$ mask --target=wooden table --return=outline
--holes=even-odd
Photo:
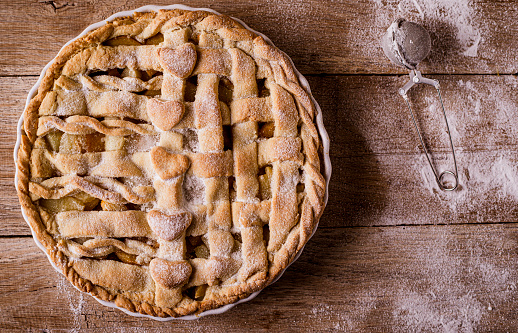
[[[325,123],[332,141],[331,152],[333,175],[329,191],[329,202],[316,233],[297,262],[281,278],[252,301],[238,306],[224,314],[189,322],[179,321],[164,323],[135,318],[98,304],[91,296],[79,293],[52,268],[43,253],[36,247],[20,212],[13,183],[14,167],[12,160],[16,124],[24,106],[26,95],[45,64],[51,60],[65,42],[77,35],[88,25],[117,12],[145,5],[145,1],[41,1],[1,0],[0,105],[2,117],[0,138],[0,213],[3,225],[0,232],[0,331],[163,332],[168,328],[191,332],[294,331],[427,332],[518,331],[518,157],[516,153],[518,144],[518,1],[444,0],[243,1],[188,1],[186,5],[208,7],[239,18],[268,36],[292,57],[298,69],[309,79],[314,95],[322,107]],[[460,189],[450,194],[439,189],[418,143],[408,110],[395,91],[406,82],[405,71],[387,61],[378,41],[392,20],[400,16],[422,23],[432,35],[433,53],[420,65],[424,75],[440,80],[459,165]],[[451,168],[451,156],[434,89],[420,87],[410,93],[428,145],[440,169]],[[152,1],[164,5],[170,1]]]

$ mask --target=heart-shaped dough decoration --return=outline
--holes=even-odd
[[[192,43],[185,43],[175,49],[164,48],[158,49],[158,57],[160,64],[164,70],[164,71],[183,79],[185,79],[190,75],[193,70],[196,63],[197,57],[196,49]]]
[[[180,212],[172,214],[166,214],[161,212],[157,210],[150,210],[147,216],[148,223],[153,232],[162,239],[169,241],[175,240],[177,238],[190,226],[192,219],[192,215],[188,212]]]
[[[189,159],[184,155],[178,154],[174,154],[167,152],[167,150],[162,147],[158,146],[151,149],[150,154],[151,161],[153,168],[158,175],[161,179],[165,180],[179,176],[187,171],[189,167],[190,163]]]
[[[170,289],[179,287],[185,284],[188,280],[192,272],[192,267],[188,261],[175,261],[173,262],[158,258],[154,258],[149,265],[149,270],[152,277],[155,282],[161,285],[166,288]]]
[[[147,113],[151,121],[155,126],[164,131],[168,131],[178,124],[182,118],[184,114],[185,109],[183,103],[177,100],[163,101],[156,98],[152,98],[147,100]]]

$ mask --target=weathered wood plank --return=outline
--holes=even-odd
[[[518,39],[508,37],[518,34],[518,23],[515,19],[518,14],[518,0],[498,1],[472,0],[458,1],[365,0],[361,1],[277,1],[261,0],[252,2],[243,0],[230,2],[222,0],[211,1],[195,0],[188,3],[194,7],[208,7],[243,20],[253,28],[268,35],[278,47],[287,52],[293,59],[297,67],[304,73],[403,73],[404,70],[393,65],[385,57],[379,45],[379,40],[394,19],[402,17],[422,23],[432,34],[433,50],[429,58],[423,62],[422,68],[425,72],[438,73],[516,73],[518,64]],[[44,65],[54,57],[65,42],[76,36],[90,24],[100,21],[118,11],[135,9],[149,3],[148,1],[131,1],[124,3],[98,0],[85,2],[25,0],[5,1],[0,9],[3,19],[0,25],[3,37],[0,43],[0,75],[38,75]],[[153,3],[167,5],[171,2],[161,0]]]
[[[514,331],[518,324],[515,314],[515,306],[518,296],[517,224],[502,225],[394,227],[374,228],[350,228],[319,230],[307,246],[302,256],[277,283],[269,287],[251,302],[239,305],[225,314],[207,317],[191,322],[178,321],[165,324],[146,319],[133,318],[113,309],[103,307],[88,295],[81,294],[53,270],[45,257],[29,238],[0,239],[0,328],[7,331],[46,330],[52,331],[64,329],[88,332],[138,329],[145,332],[157,332],[167,328],[192,332],[240,332],[248,328],[263,332],[282,331],[355,331],[404,332],[413,331]]]
[[[343,158],[332,158],[333,174],[329,194],[329,201],[321,221],[321,227],[352,226],[400,225],[426,224],[512,222],[518,220],[518,155],[515,151],[499,150],[492,152],[457,152],[460,186],[453,192],[440,191],[431,169],[424,155],[388,154],[379,155],[375,154]],[[440,154],[442,165],[439,170],[452,169],[450,156]]]
[[[325,125],[332,141],[333,155],[342,157],[369,154],[420,153],[420,144],[410,114],[404,101],[397,91],[409,80],[408,76],[328,76],[324,77],[308,77],[313,93],[323,111]],[[464,76],[460,75],[446,76],[428,76],[439,80],[443,99],[455,148],[459,151],[473,151],[492,150],[504,148],[513,149],[518,145],[518,77],[512,75],[500,76]],[[408,94],[425,140],[431,151],[450,152],[448,137],[440,104],[436,90],[430,86],[418,85],[410,90]]]
[[[15,168],[13,158],[13,152],[16,140],[16,130],[18,121],[23,111],[27,95],[33,84],[37,81],[37,77],[11,77],[0,79],[0,96],[4,96],[0,101],[0,113],[2,117],[0,124],[0,158],[2,162],[0,165],[0,217],[3,227],[1,228],[0,235],[30,235],[30,230],[24,221],[22,217],[14,183]]]
[[[439,191],[425,157],[421,153],[411,119],[403,101],[395,92],[406,81],[406,77],[386,77],[366,76],[332,77],[309,77],[314,95],[321,104],[327,129],[332,140],[331,153],[334,170],[330,191],[330,199],[320,227],[446,223],[462,223],[516,221],[518,217],[518,189],[515,184],[518,177],[516,148],[518,144],[518,99],[516,93],[518,79],[513,76],[435,76],[441,81],[444,99],[458,160],[461,189],[453,193]],[[0,78],[0,94],[5,97],[0,103],[0,111],[6,120],[0,124],[0,158],[7,162],[0,166],[0,185],[2,201],[0,213],[4,224],[0,235],[29,235],[29,230],[22,220],[13,184],[14,164],[10,162],[15,139],[15,127],[23,106],[26,93],[35,81],[34,77]],[[447,138],[434,90],[429,87],[410,91],[428,144],[436,159],[439,169],[452,168]]]

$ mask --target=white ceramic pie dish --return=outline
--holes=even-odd
[[[311,94],[309,83],[295,67],[291,59],[288,57],[292,63],[294,70],[298,77],[301,85],[309,94],[314,104],[317,111],[316,122],[322,142],[324,158],[324,167],[323,174],[326,180],[326,189],[324,199],[324,207],[327,203],[328,199],[328,191],[332,168],[329,153],[330,142],[329,137],[324,127],[322,112],[318,104]],[[161,9],[170,10],[175,9],[192,10],[190,11],[200,10],[220,14],[219,12],[206,8],[195,8],[183,5],[158,6],[148,5],[134,10],[118,12],[114,14],[105,20],[93,24],[89,26],[79,35],[65,44],[62,49],[75,40],[100,27],[106,23],[120,17],[132,16],[134,12],[142,12],[157,11]],[[257,291],[246,298],[242,299],[235,303],[226,305],[216,309],[205,311],[200,314],[190,315],[175,318],[173,317],[162,318],[131,312],[123,308],[117,306],[112,302],[104,301],[94,297],[97,301],[106,306],[116,308],[132,316],[149,318],[160,321],[168,321],[177,319],[184,320],[191,320],[200,318],[208,315],[224,313],[236,305],[242,303],[249,301],[256,297],[261,291]],[[30,101],[37,93],[38,89],[46,71],[54,60],[53,58],[43,69],[38,80],[29,92],[26,102],[25,109],[26,109]],[[14,157],[15,165],[17,162],[18,152],[21,140],[21,134],[23,123],[23,114],[19,120],[17,127],[17,140],[14,150]],[[32,236],[36,244],[47,256],[49,261],[56,270],[63,274],[61,270],[55,265],[48,255],[44,246],[38,241],[31,227]],[[272,41],[265,35],[250,28],[242,21],[236,18],[232,17],[232,19],[243,25],[247,29],[263,37],[269,43],[273,45]],[[277,277],[272,283],[276,282],[290,265],[298,259],[303,250],[302,248],[298,253],[294,259]],[[17,188],[18,180],[18,168],[16,168],[15,179],[15,185]],[[28,225],[28,218],[22,209],[22,214]],[[319,224],[316,225],[312,235],[314,234]]]

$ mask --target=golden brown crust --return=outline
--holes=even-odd
[[[320,138],[314,122],[315,108],[308,93],[301,87],[290,61],[285,54],[228,17],[205,12],[177,10],[135,14],[133,17],[119,18],[70,43],[56,57],[43,77],[36,96],[32,99],[24,113],[24,122],[17,162],[19,200],[35,236],[45,247],[50,258],[76,287],[102,300],[111,302],[130,311],[159,317],[180,316],[201,312],[235,302],[268,285],[288,266],[310,237],[323,211],[324,203],[325,180],[320,171],[321,162],[318,153]],[[257,78],[268,78],[272,97],[271,106],[255,96],[245,96],[247,92],[258,93],[256,86],[234,86],[234,93],[241,99],[234,104],[248,104],[233,115],[232,124],[240,122],[237,131],[246,126],[247,121],[276,121],[276,135],[286,137],[266,141],[262,164],[274,164],[272,185],[283,191],[290,187],[290,196],[275,194],[271,200],[271,225],[278,224],[268,246],[268,253],[257,253],[245,247],[242,254],[258,262],[268,260],[268,271],[257,270],[249,265],[238,272],[235,261],[224,254],[231,249],[220,246],[211,248],[214,258],[207,260],[192,260],[192,280],[196,279],[209,285],[206,297],[199,301],[176,295],[170,290],[186,284],[191,285],[186,276],[191,276],[191,266],[185,260],[171,265],[172,260],[157,259],[161,267],[178,265],[185,274],[178,276],[162,277],[161,284],[168,288],[159,289],[152,281],[128,265],[124,266],[132,280],[124,280],[125,285],[145,291],[156,287],[156,299],[143,292],[137,297],[129,291],[117,292],[117,287],[96,284],[78,273],[97,267],[93,262],[70,258],[44,220],[41,209],[34,204],[31,194],[51,198],[60,196],[39,184],[32,185],[37,190],[31,190],[31,158],[38,136],[43,133],[39,110],[44,100],[55,84],[70,85],[66,82],[58,83],[63,73],[85,73],[87,68],[80,58],[89,56],[88,62],[100,69],[106,66],[106,59],[102,57],[102,42],[121,36],[128,36],[141,42],[173,27],[194,27],[207,33],[199,37],[209,46],[221,41],[234,47],[228,55],[217,55],[218,49],[199,49],[197,66],[192,63],[192,44],[183,47],[188,70],[164,68],[181,79],[185,79],[191,71],[198,76],[199,90],[211,91],[216,75],[231,77],[241,83],[256,66],[246,62],[253,58],[260,65]],[[237,183],[249,180],[250,175],[232,168],[225,153],[209,153],[223,148],[223,142],[211,140],[211,133],[222,126],[221,121],[207,117],[203,110],[213,105],[195,102],[197,127],[200,134],[200,149],[205,154],[191,155],[194,173],[205,180],[206,188],[216,187],[221,178],[235,176]],[[67,133],[85,133],[91,128],[107,135],[127,135],[126,131],[148,133],[150,129],[131,123],[119,123],[113,127],[91,119],[74,118],[74,125],[70,116],[65,123],[58,116],[45,119],[51,127],[63,130],[68,126]],[[247,221],[242,235],[251,244],[262,241],[262,209],[258,209],[257,202],[239,205],[239,218]],[[230,234],[222,224],[231,213],[227,197],[226,204],[216,204],[207,213],[216,225],[210,235],[221,245]],[[305,197],[297,205],[296,182],[285,175],[298,173],[301,168],[304,172]],[[240,141],[234,142],[235,154],[243,157],[254,152],[246,136],[240,136]],[[100,91],[108,84],[120,87],[128,83],[113,79],[106,81],[90,81],[83,83]],[[140,199],[145,193],[126,189],[125,194],[114,199],[112,204]],[[222,277],[223,272],[234,272],[239,279],[233,285],[219,286],[216,277]],[[160,61],[149,62],[148,58],[137,54],[136,60],[140,68],[160,68]],[[173,128],[180,120],[184,112],[183,108],[175,118],[168,120],[162,130]],[[164,170],[162,178],[180,177],[183,181],[184,168],[180,171]],[[182,58],[175,51],[163,50],[156,58]],[[259,185],[252,179],[252,193],[237,193],[245,198],[258,195]],[[148,117],[139,110],[121,110],[143,118]],[[118,243],[109,248],[113,253],[127,245]],[[167,103],[178,104],[172,89]],[[178,302],[171,307],[166,302],[178,296]],[[76,179],[77,187],[86,188],[90,183],[82,183]],[[264,108],[272,108],[273,116],[265,115]],[[120,66],[129,66],[126,59],[119,59]],[[222,202],[219,195],[214,191],[215,203]],[[133,161],[139,168],[144,157]],[[103,193],[103,200],[110,201],[109,193]],[[291,205],[295,209],[288,214],[284,211]],[[293,128],[291,119],[301,119]],[[211,34],[219,35],[218,40],[211,40]],[[136,80],[132,87],[145,84]],[[289,222],[284,221],[289,216],[297,216]],[[262,167],[247,165],[247,170]],[[134,52],[129,45],[124,52]],[[212,164],[213,157],[222,161]],[[158,202],[166,202],[164,198],[158,198]],[[240,64],[235,69],[230,63]],[[210,60],[217,56],[220,62]],[[76,249],[89,250],[78,245]],[[160,116],[150,115],[151,120]],[[116,271],[119,264],[113,264]],[[174,80],[167,84],[175,85]],[[117,132],[112,128],[119,127]]]

